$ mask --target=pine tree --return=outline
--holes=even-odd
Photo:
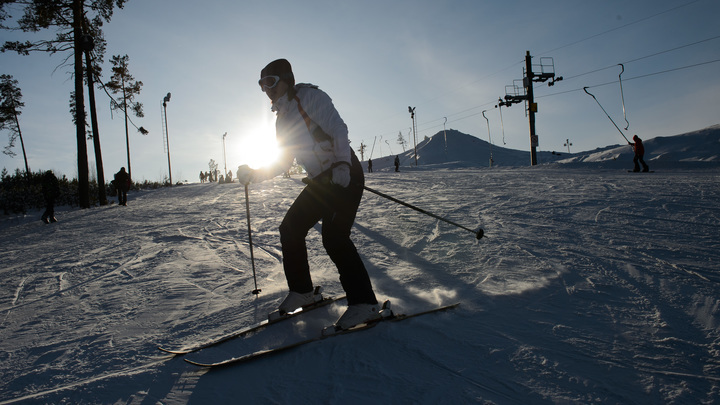
[[[25,106],[22,100],[22,94],[17,81],[10,75],[0,75],[0,130],[9,130],[9,142],[3,153],[14,158],[16,154],[13,150],[16,140],[19,138],[24,159],[26,170],[26,176],[30,177],[30,171],[19,121],[20,109]]]
[[[111,61],[113,74],[106,86],[112,93],[121,95],[121,100],[111,100],[111,106],[113,110],[119,110],[123,112],[125,117],[125,126],[127,157],[127,167],[129,176],[132,180],[128,124],[128,109],[132,110],[133,114],[138,117],[144,116],[142,103],[134,101],[135,96],[139,94],[143,85],[142,81],[135,81],[134,77],[130,74],[128,63],[129,59],[128,55],[121,56],[117,55],[112,57]]]
[[[86,123],[83,86],[83,64],[82,60],[83,46],[83,24],[89,19],[84,10],[91,10],[96,15],[88,21],[98,30],[104,22],[110,21],[115,8],[122,8],[126,0],[25,0],[21,1],[0,1],[0,29],[19,30],[32,33],[51,28],[56,34],[55,38],[32,41],[7,41],[0,47],[0,51],[14,51],[22,55],[27,55],[31,52],[39,52],[58,53],[73,52],[73,59],[75,87],[75,114],[78,168],[78,186],[79,204],[82,209],[90,207],[88,164],[86,138]],[[7,11],[11,6],[22,7],[22,14],[16,21],[16,28],[3,24],[10,16]]]
[[[403,136],[401,131],[399,131],[397,142],[399,144],[402,146],[403,152],[405,152],[405,148],[406,142]]]
[[[211,177],[211,181],[217,181],[218,163],[215,162],[214,159],[210,159],[209,164],[210,173]]]

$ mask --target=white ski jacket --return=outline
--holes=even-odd
[[[351,149],[349,143],[347,127],[334,106],[330,97],[315,85],[300,83],[295,86],[296,96],[290,100],[286,95],[282,97],[272,105],[272,111],[277,113],[276,126],[276,135],[279,146],[282,152],[275,170],[271,170],[270,176],[277,175],[289,169],[294,158],[304,167],[309,177],[314,178],[332,168],[340,162],[351,164]]]

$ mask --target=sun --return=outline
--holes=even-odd
[[[239,158],[239,165],[246,164],[251,167],[256,169],[268,166],[276,162],[280,154],[276,139],[274,122],[263,122],[247,133],[240,142],[236,152]]]

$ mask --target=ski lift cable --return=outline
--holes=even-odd
[[[626,28],[635,24],[646,21],[658,16],[675,11],[679,9],[701,1],[702,0],[693,0],[688,2],[651,15],[623,25],[592,35],[591,36],[557,48],[549,51],[537,53],[540,56],[545,55],[590,39],[598,37],[609,33],[615,31]],[[520,64],[526,63],[522,60],[507,66],[491,74],[484,76],[473,82],[467,83],[460,87],[438,96],[432,99],[427,100],[423,103],[417,104],[419,105],[442,98],[449,94],[453,94],[458,91],[466,89],[469,84],[473,84],[481,81],[500,73],[508,70]],[[706,42],[708,40],[703,40],[696,43]],[[672,51],[671,50],[660,52],[661,53]],[[707,39],[710,40],[715,39],[718,37]],[[685,45],[690,46],[697,43]],[[651,55],[647,57],[654,56],[655,55]],[[608,68],[604,68],[600,70],[607,69]]]
[[[683,66],[679,67],[656,72],[640,75],[624,79],[626,82],[629,81],[648,77],[672,72],[696,67],[714,63],[720,62],[720,59],[717,59],[708,61],[690,65]],[[563,91],[534,97],[537,99],[555,96],[584,90],[581,88],[574,88],[576,89],[567,90]],[[618,80],[615,80],[607,82],[598,84],[584,87],[589,88],[595,88],[613,84],[618,83]]]
[[[708,61],[699,63],[680,67],[642,75],[626,78],[625,81],[633,80],[647,77],[676,71],[714,63],[720,62],[720,59]],[[614,84],[618,83],[618,80],[613,80],[607,82],[558,92],[539,96],[535,96],[536,101],[538,99],[555,96],[582,91],[586,88],[590,89]],[[457,118],[448,122],[455,122],[481,115],[481,112],[478,112]],[[441,126],[439,125],[422,128],[426,131]],[[472,110],[471,108],[463,111],[466,112]],[[453,114],[458,115],[459,113]]]
[[[624,80],[627,81],[663,74],[704,65],[720,62],[720,58],[714,60],[688,65],[656,72],[631,77]],[[434,119],[420,124],[418,124],[418,134],[441,127],[443,124],[429,125],[428,124],[441,120],[439,119]],[[575,92],[582,91],[584,88],[577,88],[544,95],[535,96],[536,101],[538,99],[560,95]],[[481,112],[470,114],[448,121],[450,123],[459,121],[479,115],[481,115]],[[618,80],[615,80],[585,87],[590,88],[595,88],[618,83]],[[449,115],[450,116],[456,115],[489,105],[494,103],[486,103],[480,106],[464,110],[461,112]]]
[[[714,40],[720,39],[720,35],[718,35],[690,43],[650,54],[622,62],[623,65],[660,55]],[[649,76],[702,65],[717,62],[715,61],[709,61],[696,64],[664,71],[652,73],[627,79],[626,81]],[[565,81],[616,67],[618,64],[614,64],[575,75],[571,76],[563,76]],[[449,117],[460,115],[473,110],[480,109],[495,103],[495,101],[492,101],[451,114],[447,115]],[[578,91],[582,90],[582,88],[575,89],[546,95],[535,95],[536,99]],[[422,123],[418,123],[418,126],[425,126],[441,119],[437,118]],[[481,113],[476,113],[450,121],[454,122],[478,115]],[[423,130],[429,130],[440,127],[438,125],[434,125],[429,127],[424,127]],[[589,88],[616,83],[617,81],[610,82],[592,86]],[[547,85],[547,83],[539,83],[538,88],[543,85]],[[483,78],[485,78],[500,72],[496,72]]]
[[[719,35],[701,40],[669,49],[634,59],[624,62],[625,64],[630,63],[645,59],[666,53],[672,52],[677,50],[696,45],[702,43],[718,39],[720,38],[720,35]]]
[[[669,49],[657,52],[626,61],[622,62],[622,64],[628,64],[663,54],[671,52],[713,40],[720,39],[720,35],[697,41]],[[564,79],[565,81],[590,74],[613,68],[617,66],[617,64],[615,64],[596,69],[586,72],[571,76],[564,75]]]
[[[590,36],[544,52],[539,52],[538,55],[545,55],[553,53],[557,51],[577,44],[615,31],[623,29],[628,27],[651,19],[658,16],[668,13],[672,12],[679,9],[701,1],[702,0],[694,0],[671,8],[631,22],[596,34]]]
[[[718,62],[718,60],[707,61],[652,73],[626,78],[625,81],[628,81],[651,76],[704,65]],[[659,54],[668,52],[701,43],[720,38],[720,36],[717,36],[689,44],[634,59],[623,63],[629,63],[651,57]],[[418,124],[418,132],[430,130],[440,127],[439,121],[446,117],[442,117],[423,122]],[[463,114],[473,110],[479,109],[495,103],[495,101],[489,102],[454,113],[446,116],[451,117]],[[538,99],[578,91],[582,90],[582,88],[575,89],[544,95],[536,95],[535,98]],[[566,78],[564,80],[575,78],[592,73],[616,67],[616,64],[588,72]],[[455,122],[482,114],[480,112],[468,115],[449,121],[450,122]],[[590,88],[613,84],[619,81],[613,81],[591,86],[587,86]],[[439,123],[435,125],[428,125],[435,122]]]

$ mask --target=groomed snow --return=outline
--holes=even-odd
[[[450,165],[403,167],[400,173],[385,170],[367,175],[368,186],[471,228],[482,226],[487,237],[477,242],[472,234],[366,192],[352,235],[369,271],[379,298],[391,300],[396,312],[411,312],[460,301],[459,308],[320,342],[246,364],[208,371],[158,351],[156,346],[177,347],[217,337],[260,321],[286,294],[277,228],[285,211],[302,188],[301,177],[278,178],[249,187],[259,296],[254,296],[243,188],[240,184],[192,184],[129,195],[129,205],[58,211],[56,224],[44,225],[34,216],[5,220],[0,231],[0,284],[0,403],[146,404],[203,403],[341,403],[345,404],[466,403],[515,404],[542,403],[717,403],[720,399],[720,174],[718,167],[661,169],[653,173],[628,173],[625,168],[604,168],[589,164],[465,168]],[[250,338],[186,357],[221,356],[307,336],[333,321],[344,307],[337,305],[270,328]],[[330,295],[342,294],[336,272],[321,245],[319,233],[312,229],[307,238],[314,280]]]

